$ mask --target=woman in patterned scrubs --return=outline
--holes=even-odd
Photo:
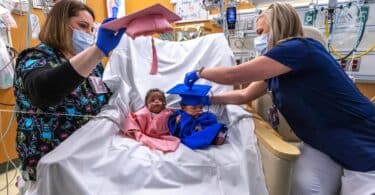
[[[110,96],[109,90],[101,80],[104,68],[100,61],[104,57],[117,46],[125,30],[124,28],[117,32],[99,28],[97,40],[95,44],[93,29],[95,17],[92,9],[79,1],[67,0],[56,3],[48,15],[39,36],[41,42],[38,46],[24,50],[18,57],[16,65],[15,88],[15,93],[17,108],[17,120],[18,124],[16,146],[20,158],[22,178],[26,181],[37,181],[37,172],[36,168],[39,160],[71,135],[76,130],[89,121],[90,117],[98,114],[103,105],[107,103]],[[107,22],[114,18],[109,18],[102,23]]]

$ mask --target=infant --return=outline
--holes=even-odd
[[[192,86],[199,89],[197,90],[186,89],[184,85],[178,85],[167,93],[175,93],[181,95],[181,102],[180,100],[181,109],[176,110],[168,119],[168,126],[172,135],[180,138],[182,143],[192,149],[201,149],[206,148],[210,145],[220,145],[224,143],[226,138],[227,130],[226,126],[222,123],[219,122],[214,114],[208,111],[204,112],[202,107],[205,105],[209,105],[209,98],[206,94],[210,88],[210,86],[208,87],[203,86],[201,91],[199,88],[202,86]]]
[[[149,147],[149,148],[159,150],[165,152],[169,152],[174,151],[178,148],[180,141],[177,137],[170,135],[167,123],[168,118],[173,114],[172,110],[166,108],[166,101],[165,97],[164,92],[159,89],[154,88],[148,91],[145,98],[145,106],[141,109],[135,112],[130,113],[125,122],[125,127],[123,133],[127,136],[133,138],[138,141]]]

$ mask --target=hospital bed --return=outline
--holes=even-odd
[[[81,195],[102,194],[115,195],[119,194],[134,195],[160,194],[167,195],[203,195],[207,194],[224,195],[236,194],[241,195],[268,195],[261,157],[254,131],[256,125],[253,120],[253,116],[242,107],[231,105],[227,106],[219,105],[210,106],[209,110],[217,114],[219,120],[228,125],[228,136],[226,142],[220,146],[212,146],[204,150],[192,150],[181,144],[175,152],[165,153],[151,149],[132,139],[122,136],[119,132],[128,113],[139,109],[143,106],[145,93],[151,88],[159,88],[165,91],[178,83],[182,83],[186,72],[203,67],[230,65],[235,64],[233,55],[223,34],[213,34],[192,40],[181,42],[172,42],[155,39],[155,45],[157,53],[158,67],[157,75],[150,75],[152,56],[151,37],[140,37],[133,40],[128,37],[124,36],[119,45],[113,52],[104,74],[104,80],[113,93],[109,102],[103,109],[99,115],[91,120],[56,148],[41,159],[38,165],[37,182],[29,187],[26,194],[32,195],[49,194],[77,194]],[[232,86],[217,85],[201,78],[197,83],[212,85],[213,94],[229,90],[234,90]],[[168,107],[178,108],[179,96],[167,95]]]

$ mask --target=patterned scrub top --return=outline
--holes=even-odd
[[[36,180],[36,167],[39,159],[59,145],[63,141],[69,137],[73,132],[89,121],[88,115],[95,115],[99,113],[102,106],[107,103],[111,93],[101,94],[96,94],[91,87],[87,78],[73,91],[57,104],[43,109],[33,106],[27,93],[24,87],[23,75],[31,70],[48,66],[54,68],[69,63],[62,53],[43,44],[41,44],[35,48],[26,50],[19,55],[16,68],[16,72],[14,84],[15,89],[16,105],[19,112],[16,114],[18,125],[17,131],[16,146],[21,163],[22,175],[25,180]],[[100,62],[92,72],[90,76],[95,76],[102,77],[104,69]],[[85,117],[76,115],[86,115]]]

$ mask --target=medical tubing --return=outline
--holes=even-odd
[[[15,117],[15,111],[14,113],[15,109],[14,111],[13,109],[11,117],[9,120],[8,125],[5,131],[4,130],[4,135],[2,131],[0,131],[0,142],[2,142],[5,138],[5,137],[9,131],[11,127],[11,125]],[[2,119],[0,117],[0,124],[2,123]],[[9,111],[11,111],[10,109]],[[1,114],[1,110],[0,112]]]
[[[116,121],[109,117],[104,115],[105,116],[99,115],[87,115],[73,114],[55,113],[47,113],[43,112],[39,113],[38,111],[38,115],[44,115],[61,116],[78,117],[86,118],[97,119],[101,119],[105,118],[105,119],[109,120],[114,123],[118,126],[120,127],[120,126]],[[26,112],[28,111],[17,111],[16,108],[13,110],[8,110],[0,109],[0,113],[2,112],[7,113],[11,113],[16,114],[14,113],[27,114],[31,114],[35,113],[32,111]],[[14,118],[13,114],[12,117],[13,118]],[[121,127],[120,129],[122,129]],[[1,138],[0,140],[1,142]],[[9,127],[10,129],[10,126]]]
[[[6,66],[13,65],[13,63],[14,59],[18,56],[12,56],[12,57],[9,62],[7,62],[5,66],[0,69],[0,72],[6,68],[8,67]]]
[[[15,104],[4,103],[0,102],[0,105],[7,106],[15,106]]]
[[[93,115],[87,115],[71,114],[55,113],[47,113],[43,112],[39,113],[38,111],[38,115],[45,115],[60,116],[64,116],[77,117],[81,117],[85,118],[83,117],[94,118],[99,118]],[[0,113],[3,112],[8,113],[12,113],[10,112],[14,113],[29,114],[35,114],[35,112],[31,111],[27,112],[29,111],[24,111],[8,110],[0,109]]]
[[[3,69],[7,68],[7,66],[11,65],[13,60],[12,58],[9,62],[7,62],[5,66],[0,69],[0,71],[5,70]]]
[[[328,23],[327,21],[325,26],[326,28],[326,34],[330,35],[330,37],[328,41],[328,46],[330,53],[332,49],[332,53],[336,56],[340,58],[335,60],[342,60],[346,59],[356,51],[358,47],[362,40],[364,33],[366,25],[367,20],[363,17],[360,17],[360,29],[359,33],[360,33],[357,39],[356,44],[350,52],[346,55],[345,56],[339,53],[331,44],[334,34],[334,32],[332,32],[332,35],[328,30]],[[352,58],[358,58],[363,56],[367,54],[372,51],[375,47],[375,45],[374,45],[371,47],[363,53],[357,55],[353,55]],[[359,14],[357,15],[360,15],[361,10],[359,6],[357,4],[356,6],[357,10]],[[333,31],[334,31],[336,30],[336,26],[338,22],[337,21],[331,24],[334,25]],[[338,21],[341,16],[342,9],[340,8],[339,16],[337,17]],[[352,6],[350,5],[352,4],[348,4],[348,7]]]
[[[338,24],[342,14],[343,10],[343,8],[340,8],[340,10],[337,15],[336,20],[337,21],[332,22],[330,32],[329,30],[328,35],[330,35],[328,39],[328,43],[327,44],[329,52],[331,52],[330,49],[331,43],[334,38],[334,36],[336,31],[337,25]]]
[[[329,21],[328,18],[327,17],[328,22],[327,20],[328,25],[330,21],[331,26],[330,24],[329,28],[329,34],[332,34],[333,28],[333,27],[335,23],[334,17],[335,15],[334,13],[335,9],[328,9],[328,15],[330,19]]]
[[[228,36],[226,23],[225,10],[224,11],[225,6],[225,2],[224,0],[220,0],[220,13],[222,21],[222,28],[225,36],[226,35]]]
[[[338,52],[337,51],[333,46],[329,46],[332,50],[334,55],[336,55],[336,56],[341,58],[337,60],[342,60],[347,58],[355,52],[361,41],[363,37],[365,29],[366,22],[364,21],[361,22],[362,25],[360,30],[360,34],[357,40],[355,47],[345,56],[344,56]],[[352,58],[357,58],[367,54],[367,53],[371,52],[375,46],[374,44],[371,48],[364,53],[352,56]]]
[[[10,120],[9,121],[8,126],[5,132],[4,131],[4,135],[2,131],[0,131],[0,141],[2,144],[3,149],[5,154],[6,154],[7,159],[8,159],[6,167],[6,183],[4,187],[0,188],[0,192],[6,189],[7,190],[7,194],[9,194],[9,184],[13,182],[17,175],[17,167],[13,161],[14,160],[11,160],[8,152],[5,145],[4,140],[5,137],[9,131],[12,123],[14,119],[15,113],[13,113]],[[9,165],[9,161],[13,167],[14,169],[15,167],[16,171],[10,182],[8,177]],[[0,128],[2,125],[2,119],[0,116]]]
[[[33,4],[32,0],[28,0],[29,4],[27,15],[27,30],[26,34],[27,32],[26,37],[26,48],[29,48],[30,46],[31,39],[30,41],[31,33],[31,7]],[[20,4],[21,4],[21,0],[20,0]]]
[[[358,54],[352,57],[355,58],[359,58],[370,53],[371,51],[375,49],[375,44],[373,45],[365,51],[362,53]],[[336,48],[332,47],[331,50],[332,48],[332,53],[336,56],[342,58],[340,59],[344,59],[343,57],[345,56],[343,55],[336,50]]]

